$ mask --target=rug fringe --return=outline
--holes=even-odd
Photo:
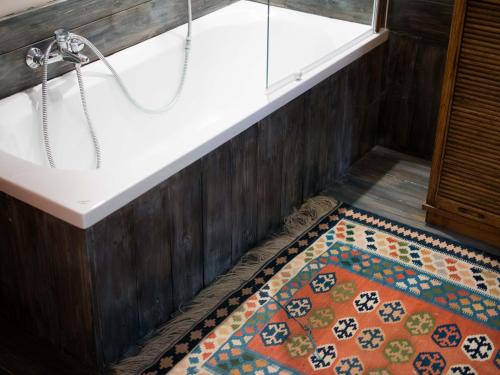
[[[139,353],[126,358],[112,368],[110,374],[117,375],[136,375],[159,359],[163,352],[177,341],[205,316],[212,311],[227,296],[253,278],[263,265],[280,251],[299,237],[307,230],[320,218],[338,206],[338,202],[333,197],[318,196],[309,199],[297,210],[285,219],[282,233],[275,236],[261,245],[248,251],[234,267],[227,273],[219,277],[209,286],[201,291],[189,305],[180,308],[177,316],[145,338],[134,352]]]

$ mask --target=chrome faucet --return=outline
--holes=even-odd
[[[80,52],[84,49],[85,45],[83,42],[73,36],[67,30],[59,29],[54,32],[55,40],[52,41],[49,46],[50,50],[48,53],[47,64],[51,64],[56,62],[65,61],[77,64],[83,64],[89,62],[89,58]],[[33,69],[37,69],[43,65],[45,60],[44,52],[40,49],[32,46],[29,50],[26,56],[26,62],[29,67]]]

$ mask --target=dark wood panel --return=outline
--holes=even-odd
[[[391,32],[404,33],[411,36],[435,41],[447,46],[451,22],[451,17],[453,6],[453,0],[390,0],[388,19]]]
[[[173,299],[174,309],[188,302],[200,291],[203,286],[203,225],[201,171],[201,162],[197,161],[172,177],[168,180],[167,201],[165,205],[165,214],[168,218],[170,231],[168,235],[172,257]]]
[[[322,190],[327,185],[332,183],[337,177],[345,173],[349,166],[372,148],[377,142],[378,121],[380,102],[382,98],[381,91],[381,81],[382,68],[385,62],[385,48],[381,46],[353,63],[344,70],[344,74],[340,75],[331,83],[332,91],[330,95],[330,109],[329,120],[331,124],[324,136],[330,140],[327,152],[329,168],[321,174],[327,178],[323,180]],[[367,76],[374,77],[369,80],[362,78]]]
[[[305,113],[306,97],[302,96],[289,103],[283,110],[287,113],[282,125],[283,129],[283,163],[281,181],[282,190],[281,193],[281,218],[289,215],[293,210],[303,202],[305,170],[304,159],[307,157],[304,152],[304,145],[306,141],[304,135],[308,129],[305,117]]]
[[[130,343],[139,339],[139,327],[138,300],[136,270],[136,256],[133,239],[130,235],[133,230],[133,204],[131,203],[95,225],[88,230],[89,254],[93,269],[93,290],[95,301],[95,310],[98,354],[103,358],[99,361],[101,365],[114,362],[130,347]]]
[[[286,121],[287,112],[279,110],[258,123],[257,162],[258,166],[257,177],[257,199],[258,211],[257,234],[257,238],[263,238],[268,234],[277,230],[281,221],[281,200],[283,157],[284,125]]]
[[[100,1],[91,0],[77,1],[61,2],[6,19],[0,20],[0,33],[9,47],[4,47],[4,53],[0,53],[0,99],[41,83],[42,71],[34,71],[27,67],[24,61],[27,52],[32,45],[45,46],[51,38],[50,33],[60,27],[65,27],[76,33],[84,36],[94,43],[105,56],[111,54],[183,24],[187,19],[187,9],[185,0],[166,1],[162,0],[136,0]],[[194,16],[199,17],[231,3],[230,0],[216,0],[207,2],[193,1]],[[49,79],[73,70],[73,64],[61,63],[49,67]],[[49,18],[52,6],[56,10],[47,26],[35,26],[32,31],[32,25],[39,25],[38,12],[43,19]],[[95,62],[96,57],[86,48],[84,52]],[[2,27],[9,31],[2,33]],[[69,19],[64,21],[66,13]]]
[[[328,172],[326,179],[328,185],[334,181],[344,173],[348,167],[345,155],[346,145],[344,141],[347,134],[345,127],[347,123],[344,119],[344,115],[348,118],[350,114],[345,112],[344,94],[347,89],[347,74],[339,74],[330,78],[330,84],[332,88],[328,106],[333,109],[328,121],[331,121],[327,139],[328,143],[328,151],[327,160],[329,165]],[[377,127],[376,123],[372,125],[375,129]]]
[[[231,182],[231,143],[226,143],[206,156],[202,159],[203,191],[203,233],[204,285],[209,285],[215,278],[229,269],[232,263],[232,209],[231,205],[232,201]]]
[[[430,159],[434,145],[435,134],[446,51],[445,47],[395,33],[390,33],[388,62],[385,71],[386,83],[385,90],[386,94],[380,113],[380,120],[379,143],[385,146],[423,158]]]
[[[38,249],[37,253],[32,255],[38,264],[41,277],[36,279],[37,284],[47,283],[45,293],[42,300],[38,301],[40,309],[46,314],[55,314],[57,318],[58,330],[53,340],[61,339],[57,344],[65,353],[82,358],[84,362],[89,362],[95,357],[94,342],[93,320],[91,308],[90,269],[88,263],[83,231],[73,227],[49,215],[37,211],[35,227],[31,229],[31,240],[36,241]],[[50,322],[54,317],[46,315],[47,329],[51,329]],[[50,335],[55,333],[51,330]]]
[[[329,130],[342,124],[332,124],[329,117],[332,111],[332,103],[328,100],[331,96],[333,87],[331,78],[319,83],[306,97],[305,108],[305,127],[304,137],[305,141],[304,154],[304,182],[303,193],[304,197],[309,197],[315,195],[320,192],[325,185],[325,180],[328,174],[328,146]],[[337,108],[343,105],[343,102],[333,103]],[[344,75],[347,70],[346,68],[338,75]],[[350,152],[344,148],[343,152]]]
[[[231,140],[231,188],[232,200],[231,204],[232,210],[232,263],[234,264],[246,251],[257,243],[257,142],[258,128],[253,126],[238,136]]]
[[[419,45],[415,39],[404,37],[397,34],[391,33],[388,43],[389,54],[384,74],[386,78],[386,97],[383,103],[381,112],[379,140],[381,144],[398,150],[402,150],[409,146],[409,138],[411,118],[413,114],[414,107],[412,91],[415,68],[415,63]]]
[[[416,57],[415,64],[415,70],[412,90],[414,97],[414,103],[415,109],[412,118],[410,127],[408,143],[405,145],[410,153],[426,157],[432,155],[436,131],[442,80],[444,71],[444,63],[446,59],[446,50],[438,46],[430,45],[425,48],[420,48]]]
[[[50,341],[53,348],[61,353],[78,358],[83,362],[92,363],[96,354],[93,328],[90,269],[87,261],[84,231],[76,228],[4,194],[0,194],[0,211],[2,231],[0,255],[1,273],[0,298],[4,307],[1,313],[14,327]]]
[[[113,1],[91,0],[65,0],[39,7],[17,14],[0,18],[0,55],[34,43],[41,40],[51,37],[56,29],[63,27],[69,29],[74,29],[84,25],[108,16],[128,9],[151,0],[117,0]]]
[[[385,79],[384,86],[385,98],[381,105],[380,114],[379,144],[427,159],[431,158],[434,143],[441,88],[453,5],[453,0],[392,0],[389,6],[388,27],[391,31],[387,51],[387,64],[383,75]]]
[[[372,148],[376,142],[376,129],[371,125],[378,120],[372,117],[372,102],[377,103],[379,98],[372,98],[374,87],[378,86],[376,79],[371,83],[363,77],[369,76],[370,66],[366,61],[367,55],[348,66],[346,86],[344,90],[342,99],[345,105],[344,110],[348,115],[344,120],[344,124],[345,132],[352,132],[345,141],[356,139],[358,142],[350,142],[349,160],[344,165],[349,166]],[[373,52],[369,57],[372,61],[374,67],[379,67],[381,62]]]
[[[130,235],[134,253],[134,267],[136,271],[136,280],[139,328],[139,336],[142,337],[151,331],[168,318],[173,311],[172,268],[172,259],[169,226],[166,218],[170,208],[167,191],[169,184],[163,183],[140,197],[134,202],[132,216],[133,226]]]
[[[284,7],[295,10],[343,20],[366,24],[371,24],[373,15],[373,0],[338,0],[334,1],[328,0],[317,0],[313,1],[309,0],[271,0],[272,6]],[[256,0],[256,1],[267,4],[269,0]]]

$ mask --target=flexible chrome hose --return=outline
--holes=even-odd
[[[96,169],[99,169],[101,166],[101,151],[98,138],[92,123],[88,109],[85,92],[85,88],[84,86],[83,79],[81,71],[81,64],[75,64],[75,66],[79,87],[81,100],[83,109],[87,122],[89,130],[91,136],[95,151],[96,161]]]
[[[158,108],[148,108],[139,103],[132,95],[123,81],[120,76],[106,58],[92,42],[82,36],[70,33],[71,37],[76,39],[88,46],[93,52],[105,65],[112,74],[124,94],[131,103],[141,111],[151,114],[159,114],[170,110],[178,100],[183,90],[188,72],[191,45],[192,25],[193,16],[192,9],[192,0],[187,0],[187,4],[188,28],[185,43],[185,48],[184,59],[181,76],[177,89],[173,97],[164,105]]]
[[[48,124],[48,112],[47,103],[48,93],[47,89],[48,73],[48,61],[50,53],[56,41],[54,39],[49,45],[45,51],[43,58],[42,90],[42,129],[44,145],[45,150],[48,162],[51,168],[55,168],[55,164],[52,153],[50,142]]]
[[[141,111],[151,114],[157,114],[165,112],[172,108],[179,98],[183,90],[188,72],[190,51],[191,39],[188,31],[188,35],[186,38],[184,62],[180,81],[174,96],[164,105],[158,108],[148,108],[139,103],[132,95],[123,81],[120,76],[102,53],[97,48],[94,44],[84,37],[75,34],[71,34],[71,37],[80,41],[89,47],[92,51],[104,64],[112,74],[114,78],[129,101]]]
[[[48,46],[44,54],[42,85],[42,131],[45,150],[48,161],[51,168],[57,168],[54,160],[50,143],[50,139],[48,125],[48,92],[47,88],[48,76],[48,64],[47,62],[51,51],[56,41],[52,41]],[[75,64],[82,105],[95,151],[96,159],[96,169],[101,168],[101,151],[98,139],[91,120],[88,109],[85,92],[81,70],[81,64]]]
[[[135,100],[119,75],[116,71],[94,44],[82,36],[71,33],[71,37],[80,41],[89,47],[93,52],[105,65],[110,71],[125,95],[132,104],[142,111],[153,114],[162,113],[168,111],[178,100],[183,90],[187,75],[189,64],[191,42],[192,20],[192,11],[191,0],[188,0],[188,29],[186,39],[184,61],[182,71],[181,78],[174,97],[162,107],[154,109],[145,107]],[[48,74],[48,60],[56,39],[48,45],[43,56],[42,95],[42,129],[45,152],[51,168],[56,168],[50,144],[50,139],[48,125],[48,92],[47,88]],[[101,166],[101,150],[98,139],[89,114],[81,69],[81,64],[75,64],[76,72],[79,86],[81,101],[94,147],[96,158],[96,167],[98,170]]]

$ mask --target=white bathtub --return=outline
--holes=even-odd
[[[39,86],[0,100],[0,190],[78,227],[87,228],[246,129],[313,86],[386,40],[388,32],[368,33],[369,26],[342,21],[276,8],[271,10],[271,80],[278,81],[272,93],[265,90],[267,6],[255,2],[241,1],[194,21],[192,52],[187,81],[181,98],[170,112],[159,115],[147,115],[135,109],[124,97],[100,61],[83,67],[90,111],[102,148],[102,169],[94,170],[94,152],[83,115],[74,71],[49,82],[49,125],[54,158],[58,169],[49,169],[41,140],[41,90]],[[185,25],[115,54],[109,58],[139,101],[152,107],[161,105],[173,94],[180,76],[185,32]],[[290,79],[310,62],[320,61],[304,70],[300,82]],[[339,47],[335,55],[329,53]]]

